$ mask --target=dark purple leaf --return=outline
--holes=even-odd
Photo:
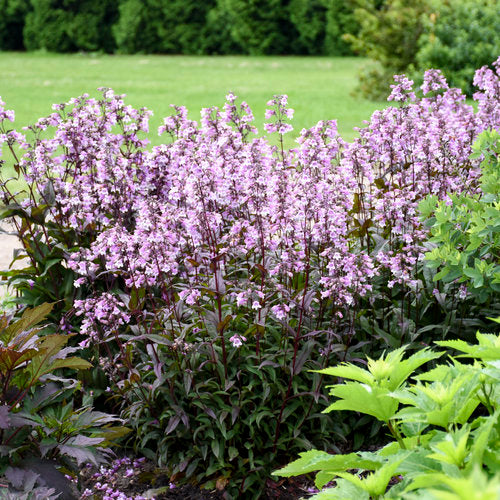
[[[177,415],[175,415],[170,418],[165,432],[167,435],[174,431],[178,425],[180,421],[180,417]]]
[[[181,415],[181,419],[186,428],[189,428],[189,419],[188,415],[184,412],[182,412]]]
[[[216,419],[216,416],[212,409],[208,407],[205,407],[204,409],[206,414],[207,414],[214,419]]]
[[[239,415],[241,408],[237,406],[233,406],[232,409],[231,413],[232,419],[232,424],[234,425],[235,422]]]
[[[39,475],[32,471],[31,471],[16,467],[8,467],[5,472],[4,475],[14,488],[27,491],[31,490],[34,486]]]
[[[3,406],[0,406],[0,429],[5,429],[9,428],[10,424],[10,418],[9,414],[10,410],[9,406],[5,405],[1,405]]]

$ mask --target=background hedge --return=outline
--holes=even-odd
[[[0,50],[46,50],[56,52],[95,51],[124,53],[205,54],[245,54],[258,55],[277,54],[342,56],[359,54],[371,58],[376,64],[366,68],[360,79],[360,89],[363,94],[378,98],[385,96],[393,74],[401,73],[418,74],[431,67],[441,69],[451,84],[462,88],[469,94],[472,90],[472,76],[475,69],[496,59],[500,54],[500,2],[496,0],[206,0],[202,2],[198,0],[0,0]]]
[[[115,43],[111,31],[111,27],[117,20],[117,3],[113,0],[30,0],[28,5],[23,32],[24,47],[28,50],[44,49],[54,52],[97,51],[112,52],[115,48]],[[7,0],[7,3],[14,3],[14,0]]]
[[[202,2],[195,0],[0,0],[0,50],[46,50],[56,52],[94,51],[134,53],[211,54],[250,54],[255,55],[276,54],[353,55],[351,48],[341,37],[346,31],[358,29],[354,18],[355,0],[208,0]]]

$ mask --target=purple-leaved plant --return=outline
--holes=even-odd
[[[284,150],[283,134],[290,132],[293,113],[284,95],[269,100],[264,130],[278,136],[278,147],[255,134],[254,117],[247,103],[236,104],[236,97],[230,92],[223,108],[203,108],[199,123],[189,119],[186,108],[177,106],[158,131],[167,138],[163,145],[147,149],[149,111],[133,109],[109,89],[102,89],[104,98],[97,100],[84,96],[54,107],[54,113],[29,128],[36,138],[32,145],[5,125],[14,115],[0,106],[0,140],[13,151],[16,141],[25,151],[17,161],[30,189],[22,209],[34,214],[41,207],[49,224],[19,228],[23,235],[30,234],[36,248],[27,249],[36,268],[35,252],[64,248],[64,266],[74,272],[81,299],[70,300],[71,314],[81,317],[80,333],[86,336],[81,346],[102,345],[109,362],[102,363],[119,393],[125,414],[151,413],[146,428],[163,425],[159,439],[174,439],[181,425],[190,436],[192,421],[208,415],[223,422],[231,414],[231,426],[251,427],[245,415],[257,411],[242,404],[248,384],[243,377],[268,368],[280,377],[272,404],[262,415],[271,420],[263,447],[286,450],[296,431],[285,426],[291,411],[298,411],[298,398],[307,395],[311,403],[304,404],[300,427],[314,413],[313,404],[319,397],[320,378],[299,390],[298,379],[305,364],[319,358],[318,367],[329,365],[332,357],[345,360],[356,339],[355,323],[361,301],[372,298],[374,282],[382,279],[387,290],[397,285],[416,292],[422,285],[419,273],[427,231],[419,219],[418,202],[430,193],[444,199],[448,193],[475,192],[478,186],[479,160],[469,160],[472,144],[481,130],[500,127],[500,58],[493,69],[481,68],[476,75],[478,112],[465,102],[465,97],[458,89],[450,89],[439,70],[427,71],[419,98],[411,80],[397,75],[389,98],[395,105],[374,113],[355,141],[346,144],[339,135],[335,121],[324,121],[300,133],[295,149]],[[211,391],[192,388],[215,379],[225,404],[213,399],[219,418],[203,398]],[[223,430],[224,441],[240,453],[243,445]],[[208,454],[195,446],[188,460]],[[4,197],[10,202],[15,197],[4,184]],[[217,461],[226,452],[211,446]],[[160,408],[158,393],[165,388],[167,394]],[[59,241],[53,235],[54,227],[60,228]],[[196,406],[201,414],[187,415]]]

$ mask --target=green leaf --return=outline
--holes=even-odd
[[[448,463],[462,469],[468,450],[467,445],[470,431],[468,427],[465,426],[455,432],[448,432],[441,441],[431,443],[430,446],[434,453],[427,455],[427,457],[441,462]]]
[[[389,386],[390,390],[396,390],[410,375],[414,371],[419,367],[427,362],[441,357],[443,353],[438,353],[430,351],[427,347],[418,351],[410,357],[395,364],[394,368],[389,377],[390,382]]]
[[[315,483],[316,488],[320,489],[321,490],[324,486],[330,482],[337,476],[336,472],[328,471],[318,471],[316,475],[315,481],[314,485]]]
[[[92,368],[92,364],[87,361],[82,359],[78,357],[69,357],[71,358],[57,359],[48,367],[50,371],[46,371],[44,374],[48,373],[60,368],[69,368],[77,370],[84,370]]]
[[[328,488],[311,497],[310,500],[354,500],[352,499],[361,500],[369,500],[369,496],[367,492],[350,482],[343,479],[337,479],[335,488]]]
[[[471,345],[462,340],[436,341],[435,343],[440,346],[445,347],[463,352],[461,356],[466,357],[478,358],[484,361],[489,361],[500,360],[500,336],[496,335],[486,335],[478,332],[476,336],[479,345]]]
[[[0,336],[5,343],[9,343],[14,337],[38,324],[49,315],[53,308],[54,303],[45,303],[32,309],[26,309],[20,319],[10,325],[2,332]]]
[[[344,472],[339,472],[337,475],[351,482],[360,488],[368,492],[370,496],[376,498],[384,494],[390,481],[395,474],[400,464],[402,463],[406,456],[406,455],[390,460],[384,465],[374,472],[369,474],[365,477],[361,478],[356,475]]]
[[[500,413],[498,409],[493,416],[486,417],[474,434],[474,438],[472,441],[470,452],[470,459],[465,469],[470,471],[474,467],[483,465],[483,456],[488,446],[490,436],[494,426],[498,424]]]
[[[218,441],[214,439],[211,443],[211,448],[214,455],[218,460],[220,459],[220,455],[221,449],[219,441]]]
[[[383,422],[388,422],[395,414],[399,405],[398,401],[390,396],[387,389],[375,386],[371,387],[368,385],[355,382],[349,382],[345,384],[333,386],[330,391],[331,395],[335,396],[340,399],[335,402],[322,412],[327,413],[336,410],[344,410],[355,411],[373,416]]]
[[[228,451],[229,461],[231,461],[239,455],[239,454],[238,450],[234,447],[233,448],[232,446],[228,448]]]
[[[371,460],[367,458],[362,458],[354,453],[346,455],[335,455],[329,454],[323,451],[315,450],[310,450],[299,454],[300,458],[271,474],[275,475],[289,477],[308,473],[316,471],[323,471],[332,472],[343,471],[351,469],[363,469],[374,470],[380,467],[380,459],[375,458]]]
[[[344,363],[339,366],[326,368],[316,372],[323,374],[354,380],[363,383],[367,384],[371,384],[374,382],[374,378],[372,374],[368,371],[357,366],[349,363]]]

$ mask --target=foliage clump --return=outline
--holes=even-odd
[[[468,96],[472,96],[474,75],[477,68],[489,64],[500,52],[500,5],[494,0],[461,0],[445,1],[423,0],[355,0],[354,17],[359,24],[359,30],[346,32],[343,36],[356,53],[369,57],[374,63],[361,71],[358,89],[363,95],[379,100],[385,96],[386,89],[395,73],[410,73],[417,78],[427,68],[439,68],[452,86],[461,88]]]
[[[334,121],[323,121],[300,134],[296,148],[285,150],[282,137],[291,131],[293,112],[284,96],[274,96],[267,104],[265,131],[275,137],[274,143],[257,134],[251,109],[229,92],[224,106],[203,109],[199,123],[189,118],[186,108],[176,105],[159,130],[166,142],[149,150],[147,141],[149,110],[135,110],[108,88],[98,100],[85,95],[54,107],[54,112],[29,128],[32,140],[7,126],[14,113],[1,108],[1,140],[14,157],[16,169],[28,184],[24,197],[10,191],[9,180],[4,181],[2,218],[11,218],[25,249],[16,256],[26,267],[2,273],[19,293],[18,304],[32,307],[48,301],[57,302],[51,313],[58,334],[78,333],[73,345],[98,367],[82,378],[102,405],[125,418],[135,428],[128,445],[169,468],[173,477],[223,489],[234,495],[257,494],[272,464],[287,461],[296,449],[328,446],[334,436],[359,448],[365,436],[376,435],[380,427],[366,419],[333,418],[320,412],[329,404],[320,391],[324,368],[337,362],[352,362],[410,342],[413,348],[432,339],[431,335],[468,335],[499,306],[496,298],[481,304],[458,281],[434,281],[435,271],[423,265],[429,230],[421,221],[417,207],[426,196],[480,196],[482,158],[471,156],[473,143],[482,131],[500,126],[499,74],[485,67],[478,72],[477,112],[458,89],[451,89],[439,70],[426,71],[419,99],[409,78],[397,76],[389,98],[395,105],[375,113],[352,144],[341,140]],[[387,367],[402,356],[397,352],[370,366],[375,377],[385,377]],[[402,380],[391,381],[397,391]]]
[[[493,58],[500,54],[500,4],[494,0],[454,0],[450,1],[432,3],[431,13],[423,18],[423,32],[418,41],[418,51],[413,62],[415,67],[419,69],[432,67],[441,69],[451,85],[462,88],[467,95],[471,96],[474,91],[473,80],[476,68],[489,64]]]
[[[482,133],[475,144],[473,157],[482,158],[480,183],[481,191],[476,196],[451,194],[446,200],[439,201],[436,206],[437,197],[432,196],[421,203],[420,208],[423,216],[428,219],[426,223],[431,229],[430,244],[437,245],[425,255],[429,265],[435,268],[441,266],[440,272],[435,276],[435,280],[466,282],[470,284],[469,290],[481,303],[500,293],[500,164],[499,160],[500,146],[500,137],[496,129]]]
[[[78,349],[66,346],[73,335],[57,334],[43,334],[43,327],[37,326],[51,311],[53,304],[44,304],[34,309],[26,309],[20,319],[13,321],[5,315],[0,318],[0,473],[19,495],[21,490],[28,496],[33,488],[36,498],[55,498],[60,494],[71,490],[71,484],[55,466],[65,466],[67,471],[73,474],[77,467],[89,462],[97,465],[107,460],[111,452],[108,447],[111,441],[127,433],[124,427],[111,427],[110,424],[119,421],[117,417],[92,410],[92,397],[84,396],[80,408],[74,408],[74,401],[81,389],[80,382],[60,375],[68,370],[86,370],[91,367],[90,363],[81,358],[69,355]]]
[[[500,338],[496,335],[486,335],[477,333],[477,344],[471,345],[463,341],[440,341],[439,345],[460,352],[459,356],[450,357],[449,364],[442,363],[420,374],[415,371],[417,367],[444,354],[423,349],[403,360],[404,349],[396,350],[375,361],[369,359],[367,370],[348,363],[324,369],[322,373],[348,380],[330,387],[330,394],[338,399],[324,411],[346,410],[369,414],[382,421],[395,440],[377,451],[332,455],[315,449],[300,454],[301,458],[274,473],[286,477],[317,471],[315,484],[322,491],[312,497],[316,500],[344,498],[386,499],[440,498],[485,500],[498,497],[500,490],[499,416],[500,412],[499,383]],[[474,358],[474,364],[460,362],[464,358]],[[336,481],[333,487],[323,488],[332,481]]]

